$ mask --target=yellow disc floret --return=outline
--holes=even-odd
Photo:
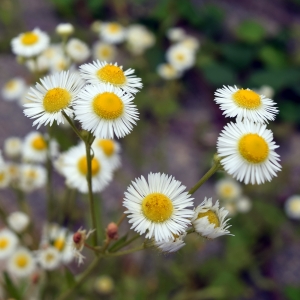
[[[107,64],[109,65],[106,65],[97,71],[97,75],[99,79],[103,82],[108,83],[119,86],[124,85],[122,84],[126,83],[126,77],[123,71],[119,66],[111,65]]]
[[[98,141],[98,144],[102,149],[106,155],[106,156],[110,156],[114,153],[115,149],[115,146],[113,141],[111,140],[105,139]]]
[[[218,217],[216,213],[214,211],[210,210],[206,211],[208,212],[200,213],[199,212],[198,217],[197,219],[203,218],[204,217],[208,217],[208,220],[210,224],[214,224],[214,226],[215,228],[220,226],[220,222]]]
[[[55,258],[53,254],[49,253],[47,253],[45,257],[45,260],[48,262],[50,262]]]
[[[38,136],[32,140],[31,144],[34,149],[38,151],[41,151],[46,149],[47,148],[47,144],[43,137],[42,136]]]
[[[21,40],[22,44],[28,46],[35,44],[37,41],[38,43],[39,37],[36,33],[32,32],[27,32],[22,35]]]
[[[71,95],[66,89],[60,88],[53,88],[48,91],[44,97],[43,101],[43,105],[46,112],[53,113],[57,112],[68,107],[69,104],[71,99]]]
[[[239,151],[243,158],[247,160],[248,162],[253,163],[261,163],[265,161],[268,156],[269,152],[269,147],[267,143],[264,138],[263,138],[257,134],[254,134],[250,133],[245,135],[240,139],[238,146]]]
[[[7,237],[4,237],[0,238],[0,250],[6,249],[8,247],[9,243],[9,239]]]
[[[107,120],[113,120],[118,118],[122,115],[124,107],[123,103],[119,97],[113,93],[108,92],[104,92],[106,93],[99,94],[94,98],[93,103],[92,102],[94,112],[100,117]]]
[[[100,55],[105,58],[106,57],[110,57],[111,53],[111,49],[108,47],[104,46],[104,47],[100,49]]]
[[[228,198],[226,197],[231,197],[233,193],[233,188],[234,187],[227,185],[223,187],[222,190],[223,197]]]
[[[152,193],[145,197],[142,202],[142,211],[145,217],[151,221],[157,223],[161,223],[169,219],[173,212],[173,204],[171,200],[166,196],[164,194],[158,193]]]
[[[110,23],[108,26],[108,31],[111,33],[116,33],[120,31],[121,30],[121,26],[119,24],[115,23]]]
[[[53,245],[57,250],[62,251],[64,249],[65,245],[65,239],[63,238],[59,238],[55,240]]]
[[[29,259],[27,255],[25,254],[21,254],[17,256],[15,260],[16,265],[20,268],[24,268],[28,265],[29,261]]]
[[[8,81],[5,85],[5,89],[10,90],[14,90],[16,88],[17,84],[18,83],[14,80],[12,80]]]
[[[260,95],[251,90],[240,89],[232,95],[234,101],[239,107],[249,109],[256,109],[260,107],[261,105],[262,104]]]
[[[1,172],[0,173],[0,182],[4,181],[6,177],[5,175],[7,174],[3,171]]]
[[[78,162],[78,168],[82,175],[87,175],[88,171],[87,160],[86,156],[84,156],[80,158]],[[91,170],[92,176],[97,175],[101,168],[101,166],[98,160],[94,157],[92,160],[91,166]]]

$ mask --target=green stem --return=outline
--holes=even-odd
[[[90,265],[83,273],[76,282],[73,287],[65,292],[61,295],[59,296],[57,300],[65,300],[70,299],[70,297],[73,293],[86,279],[94,269],[95,269],[102,258],[102,256],[98,256],[98,257],[94,259],[94,260]]]
[[[121,256],[124,255],[130,254],[144,249],[147,248],[144,242],[143,244],[137,247],[127,250],[120,252],[115,252],[111,253],[109,252],[105,252],[105,257]]]
[[[62,110],[62,113],[63,115],[66,119],[74,131],[80,139],[84,142],[85,142],[85,141],[81,135],[79,131],[74,124],[69,116]]]
[[[116,252],[117,251],[122,248],[123,248],[128,245],[132,243],[134,241],[140,237],[140,235],[138,234],[136,235],[130,239],[126,241],[122,244],[121,244],[114,249],[113,249],[112,253]]]
[[[47,195],[47,218],[50,223],[52,220],[52,211],[53,205],[52,201],[53,201],[52,181],[52,166],[50,149],[51,135],[51,128],[49,125],[48,129],[48,133],[49,137],[47,143],[47,159],[46,163],[47,177],[47,183],[46,187]]]
[[[194,193],[211,177],[214,173],[222,168],[220,161],[222,160],[218,157],[214,159],[214,163],[210,170],[194,185],[195,186],[191,188],[188,193],[192,195]]]

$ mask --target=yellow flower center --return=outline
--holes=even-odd
[[[60,251],[62,251],[64,249],[65,245],[65,239],[63,238],[59,238],[55,240],[53,246]]]
[[[177,60],[182,61],[184,61],[185,58],[184,55],[179,53],[179,54],[176,55]]]
[[[291,211],[296,212],[298,212],[296,213],[300,212],[300,202],[299,200],[297,201],[293,201],[290,205]]]
[[[100,117],[107,120],[113,120],[118,118],[122,115],[124,107],[123,103],[119,97],[113,93],[108,92],[104,92],[106,93],[98,94],[93,100],[93,108],[95,113]]]
[[[223,198],[224,197],[231,197],[233,192],[233,188],[232,187],[227,185],[228,186],[224,186],[222,189]]]
[[[105,46],[101,48],[99,52],[100,52],[100,56],[104,58],[110,57],[111,53],[110,48]]]
[[[37,136],[37,137],[33,139],[31,144],[34,149],[38,151],[42,151],[46,149],[47,148],[47,144],[43,137],[41,136]]]
[[[21,43],[27,46],[33,45],[34,44],[39,40],[39,36],[33,32],[27,32],[23,34],[21,38]]]
[[[4,170],[3,172],[0,172],[0,182],[4,181],[6,177],[5,174]]]
[[[258,94],[251,90],[239,89],[241,90],[239,90],[233,94],[233,99],[236,104],[240,107],[248,109],[256,109],[260,107],[262,103],[261,102],[261,98]]]
[[[116,33],[120,31],[121,27],[119,24],[115,23],[110,23],[108,26],[108,31],[111,33]]]
[[[200,213],[199,212],[198,217],[197,219],[203,218],[204,217],[208,217],[208,220],[210,224],[214,224],[214,226],[215,228],[220,226],[220,222],[218,217],[216,213],[211,210],[206,211],[208,212]]]
[[[16,257],[15,261],[16,265],[20,268],[24,268],[28,265],[29,261],[29,259],[27,255],[25,254],[20,254],[20,255]]]
[[[51,253],[47,253],[45,257],[45,259],[47,262],[51,262],[54,258],[54,255]]]
[[[145,197],[142,202],[142,211],[145,217],[151,221],[157,223],[161,223],[169,219],[173,212],[173,204],[171,200],[166,196],[164,194],[158,193],[152,193]]]
[[[53,88],[48,91],[44,97],[43,101],[43,105],[46,112],[51,113],[57,112],[65,108],[69,105],[71,99],[71,95],[66,89],[60,88]]]
[[[4,237],[0,238],[0,250],[2,250],[6,249],[9,245],[9,239],[7,237]]]
[[[28,180],[33,180],[37,178],[38,177],[38,173],[34,170],[28,170],[25,175],[26,176]]]
[[[109,83],[115,85],[124,85],[122,84],[126,83],[126,77],[123,71],[119,66],[111,65],[107,64],[109,65],[106,65],[97,71],[97,75],[100,80],[106,83]]]
[[[16,88],[17,84],[15,80],[11,80],[5,84],[5,89],[10,90],[14,90]]]
[[[249,162],[252,163],[261,163],[261,162],[265,161],[268,156],[269,152],[269,147],[266,141],[262,137],[257,134],[254,134],[250,133],[245,135],[240,139],[238,146],[240,154]]]
[[[86,176],[88,172],[87,160],[86,156],[84,156],[80,158],[78,162],[78,168],[81,173]],[[97,175],[101,168],[101,166],[98,160],[94,157],[92,160],[91,166],[91,170],[92,176]]]
[[[106,155],[106,156],[110,156],[114,153],[115,149],[114,142],[111,140],[107,140],[107,139],[105,140],[100,140],[98,143],[98,144],[103,150]]]

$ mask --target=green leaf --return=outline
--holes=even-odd
[[[10,277],[7,272],[4,271],[3,274],[4,275],[5,289],[7,290],[9,297],[15,298],[15,300],[21,300],[22,298],[22,294],[21,296],[20,292],[13,282],[10,278]]]
[[[236,34],[238,38],[246,42],[251,43],[253,44],[258,43],[264,39],[265,35],[265,31],[264,27],[260,24],[252,20],[246,20],[239,25],[236,30]]]
[[[287,64],[287,58],[283,52],[273,47],[269,46],[266,46],[262,47],[259,53],[259,56],[261,60],[267,67],[272,68],[281,68],[286,66]]]
[[[73,274],[72,273],[66,266],[65,268],[65,275],[66,281],[68,285],[69,288],[75,285],[76,281]]]
[[[125,235],[118,240],[109,248],[109,252],[114,252],[121,248],[121,245],[127,240],[128,234]]]
[[[289,122],[296,123],[300,121],[300,115],[299,113],[300,109],[300,105],[295,103],[294,102],[285,100],[284,102],[280,103],[279,108],[279,115],[284,121]]]
[[[286,295],[288,300],[299,300],[300,298],[300,289],[295,287],[289,286],[284,289],[285,296]]]

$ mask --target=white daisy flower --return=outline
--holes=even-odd
[[[183,192],[186,187],[172,177],[165,174],[155,173],[148,174],[148,184],[144,177],[138,178],[128,187],[123,204],[128,210],[124,212],[128,215],[129,223],[132,223],[131,229],[133,229],[142,235],[146,232],[146,238],[153,238],[158,242],[174,239],[174,235],[181,235],[190,224],[190,219],[194,212],[186,207],[193,206],[193,200],[187,192]]]
[[[114,288],[115,288],[115,284],[113,280],[110,276],[106,275],[101,275],[95,279],[94,286],[95,291],[102,295],[108,295],[113,292]]]
[[[284,205],[284,208],[286,213],[289,218],[294,219],[300,219],[300,195],[293,195],[287,199]]]
[[[48,60],[45,56],[41,54],[36,59],[30,59],[26,60],[25,64],[29,71],[33,73],[39,72],[40,73],[47,73],[50,67],[51,61]]]
[[[186,36],[181,42],[180,40],[180,44],[189,49],[192,51],[197,51],[199,49],[200,45],[200,43],[198,39],[192,36]]]
[[[4,140],[4,152],[6,156],[10,158],[14,158],[20,156],[22,151],[22,141],[20,138],[16,137],[10,137]]]
[[[91,85],[86,86],[80,93],[74,105],[75,118],[81,122],[82,128],[93,133],[98,138],[109,139],[113,139],[115,134],[117,138],[121,138],[128,134],[132,131],[133,127],[138,119],[138,112],[136,107],[133,103],[133,95],[125,93],[121,90],[109,84],[98,85],[93,86]]]
[[[52,126],[53,122],[57,120],[57,125],[64,122],[62,111],[64,111],[68,116],[72,115],[73,111],[70,107],[76,98],[84,83],[78,75],[77,73],[71,73],[67,72],[61,72],[50,76],[44,77],[41,81],[42,84],[36,83],[35,89],[31,88],[27,98],[33,103],[24,104],[24,114],[31,119],[36,118],[38,119],[33,122],[33,126],[38,125],[38,129],[43,124]]]
[[[90,55],[90,50],[87,44],[80,40],[76,38],[71,38],[68,42],[66,46],[66,51],[67,53],[74,62],[78,63],[82,63],[87,60]]]
[[[19,188],[23,191],[28,193],[40,188],[44,187],[46,183],[47,177],[45,168],[41,166],[27,164],[23,164],[20,168],[20,173]]]
[[[227,212],[228,210],[228,216],[232,217],[236,215],[238,211],[237,208],[237,202],[235,201],[231,202],[225,201],[222,205]]]
[[[121,24],[114,22],[108,22],[106,23],[101,23],[100,30],[100,36],[103,41],[112,44],[116,44],[120,43],[124,41],[126,37],[126,30]]]
[[[255,90],[255,92],[261,95],[264,95],[265,97],[270,99],[273,98],[273,97],[275,93],[274,88],[271,88],[273,87],[266,85],[261,86],[260,88]]]
[[[8,170],[11,183],[12,183],[16,182],[19,178],[20,174],[20,169],[18,164],[13,162],[6,162],[6,165]]]
[[[53,59],[50,66],[51,73],[53,74],[67,70],[72,70],[72,73],[74,73],[74,65],[70,66],[70,59],[61,54],[62,55],[57,54]]]
[[[157,242],[156,240],[155,245],[160,251],[164,252],[168,252],[171,253],[176,252],[185,246],[184,238],[186,237],[186,231],[185,233],[178,235],[174,235],[172,239],[170,240],[163,241]]]
[[[68,36],[72,34],[73,34],[74,30],[74,28],[72,24],[68,23],[62,23],[58,25],[57,25],[56,29],[56,33],[61,36]]]
[[[215,205],[212,204],[212,198],[207,199],[206,196],[204,200],[200,205],[195,208],[194,215],[191,220],[193,225],[196,232],[202,236],[211,239],[213,239],[223,235],[230,235],[230,233],[227,229],[231,226],[227,224],[229,219],[225,220],[228,213],[228,211],[223,208],[219,208],[219,201],[216,201]]]
[[[59,266],[61,262],[61,255],[58,249],[57,248],[52,246],[49,246],[45,248],[38,251],[37,252],[37,260],[41,267],[45,270],[53,270],[59,267]]]
[[[100,33],[100,29],[103,23],[99,20],[97,20],[93,22],[90,26],[91,31],[98,34]]]
[[[17,77],[14,78],[10,80],[2,87],[1,94],[4,100],[9,101],[11,101],[19,99],[23,94],[26,90],[26,84],[23,78]]]
[[[186,36],[186,34],[183,28],[178,27],[174,27],[169,29],[168,29],[166,34],[168,39],[173,42],[177,42],[183,40]]]
[[[236,201],[236,208],[238,212],[242,213],[246,213],[250,211],[252,207],[252,203],[250,199],[248,197],[244,196],[241,197],[241,198]]]
[[[67,185],[78,190],[83,193],[88,193],[88,187],[86,178],[88,170],[87,169],[87,161],[85,147],[83,143],[82,143],[77,146],[72,147],[68,151],[64,153],[64,160],[62,168],[65,177]],[[105,158],[101,152],[97,151],[94,156],[92,160],[92,184],[93,192],[100,192],[109,184],[112,179],[112,169],[108,164]]]
[[[92,146],[95,151],[99,150],[102,151],[107,160],[108,163],[112,169],[112,170],[116,170],[117,169],[121,166],[121,161],[120,154],[121,148],[119,143],[113,140],[109,139],[95,139],[95,140]]]
[[[17,250],[9,257],[7,267],[8,271],[14,276],[19,277],[26,277],[32,274],[36,268],[36,263],[34,258],[31,252],[27,249],[22,247]]]
[[[48,47],[50,39],[48,35],[44,32],[39,29],[40,28],[36,28],[32,31],[22,33],[17,37],[12,39],[11,44],[13,53],[22,57],[31,57],[39,55],[41,53]]]
[[[223,88],[219,89],[215,92],[215,102],[220,105],[220,109],[224,111],[223,114],[227,117],[236,117],[238,122],[244,119],[248,119],[250,121],[262,123],[268,123],[268,120],[274,120],[275,116],[278,112],[277,108],[273,106],[276,104],[271,99],[267,98],[263,95],[260,95],[253,91],[249,89],[238,89],[235,85],[234,87],[228,86],[224,86]]]
[[[8,187],[11,182],[11,178],[10,173],[8,167],[6,163],[4,163],[0,165],[0,189],[4,189]]]
[[[182,76],[182,72],[175,69],[172,65],[165,63],[158,65],[157,70],[158,75],[164,79],[167,80],[177,79],[181,77]]]
[[[241,196],[242,190],[241,185],[237,182],[234,180],[230,178],[226,178],[220,180],[216,183],[215,188],[218,198],[220,198],[223,200],[234,200]]]
[[[93,46],[93,58],[96,60],[102,61],[111,62],[115,59],[117,50],[115,46],[101,41],[97,41]]]
[[[5,259],[12,255],[12,254],[15,250],[18,244],[18,239],[16,235],[10,230],[5,228],[0,230],[0,260]]]
[[[107,83],[112,85],[117,88],[121,88],[123,90],[127,93],[136,94],[142,87],[141,79],[133,75],[135,70],[129,69],[123,72],[123,67],[116,64],[118,63],[112,64],[113,63],[108,64],[107,62],[101,62],[97,60],[92,63],[85,64],[80,66],[81,76],[90,83],[94,85],[101,84],[105,84]]]
[[[12,213],[7,217],[7,222],[10,228],[16,232],[19,233],[23,232],[26,229],[30,222],[28,215],[20,211],[16,211]]]
[[[260,184],[271,180],[281,168],[279,161],[279,155],[274,150],[279,147],[273,141],[273,134],[271,130],[266,129],[266,125],[258,123],[252,123],[247,120],[244,122],[230,123],[224,127],[224,129],[218,138],[217,147],[218,156],[222,157],[221,163],[224,169],[231,175],[239,181],[243,181],[247,184],[251,182],[251,184]]]
[[[184,71],[192,67],[195,63],[195,52],[191,50],[185,46],[179,43],[174,45],[173,45],[167,50],[166,55],[167,62],[173,66],[176,70],[180,71]]]

